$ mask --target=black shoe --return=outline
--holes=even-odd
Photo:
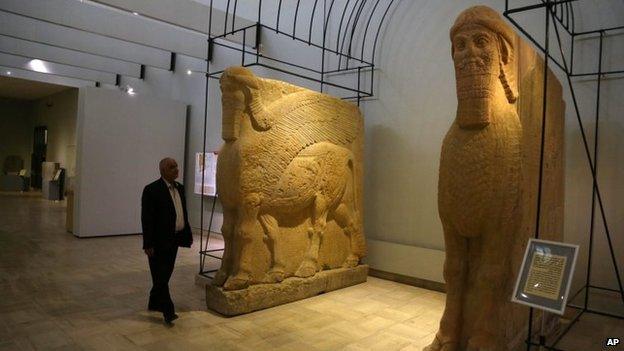
[[[180,317],[176,314],[174,313],[170,315],[164,315],[164,320],[166,324],[172,324],[173,321],[179,318]]]

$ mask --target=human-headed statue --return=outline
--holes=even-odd
[[[507,349],[504,332],[505,312],[509,306],[507,290],[509,275],[510,249],[515,241],[521,219],[520,204],[522,158],[521,147],[522,129],[515,105],[517,95],[511,67],[514,57],[514,33],[494,10],[483,6],[475,6],[464,11],[459,15],[450,31],[452,46],[451,50],[455,68],[458,104],[456,117],[443,142],[440,163],[438,191],[439,214],[443,225],[446,249],[444,272],[447,288],[446,306],[435,341],[424,350],[431,351],[499,351]]]

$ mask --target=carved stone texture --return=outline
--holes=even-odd
[[[451,29],[452,55],[455,67],[458,105],[456,118],[443,141],[439,171],[438,204],[445,237],[446,257],[444,272],[447,290],[446,306],[436,338],[425,350],[432,351],[514,350],[523,345],[526,335],[527,309],[510,302],[514,282],[528,238],[534,235],[535,225],[539,168],[543,64],[532,49],[518,37],[494,10],[484,6],[474,6],[462,12]],[[541,237],[561,241],[563,229],[563,103],[560,85],[550,73],[548,92],[546,163],[542,201],[542,222]],[[519,89],[515,77],[521,77]],[[552,325],[552,318],[546,323]]]
[[[230,67],[221,76],[223,124],[222,137],[225,143],[219,153],[217,165],[217,189],[224,213],[222,232],[226,244],[221,267],[215,277],[214,284],[226,290],[244,289],[253,284],[278,283],[289,277],[311,277],[321,270],[356,267],[366,250],[362,224],[362,173],[363,119],[358,107],[348,102],[323,94],[275,80],[259,78],[246,68]]]
[[[206,285],[206,301],[209,308],[221,314],[228,316],[233,316],[272,307],[318,295],[324,293],[365,282],[368,274],[368,265],[359,265],[353,268],[340,268],[322,271],[311,277],[303,278],[291,277],[278,284],[258,284],[252,285],[245,289],[225,291],[222,287],[211,285]]]

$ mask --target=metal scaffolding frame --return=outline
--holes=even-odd
[[[542,121],[538,193],[536,206],[537,210],[534,237],[539,239],[540,231],[541,198],[543,182],[545,133],[548,73],[550,61],[566,75],[567,85],[571,94],[574,110],[581,134],[584,149],[592,177],[592,196],[589,235],[589,250],[585,284],[568,301],[572,301],[583,292],[585,293],[583,306],[575,305],[569,302],[567,306],[579,310],[573,319],[557,337],[548,344],[546,337],[539,332],[536,338],[533,334],[533,325],[534,309],[530,307],[526,344],[529,351],[533,346],[549,350],[562,350],[556,346],[585,313],[596,314],[624,320],[624,316],[594,309],[589,306],[589,294],[592,289],[619,293],[621,300],[624,305],[624,289],[612,241],[612,234],[609,228],[599,185],[597,181],[601,85],[605,77],[624,74],[624,70],[615,70],[605,71],[603,65],[604,39],[607,34],[616,32],[621,35],[624,25],[576,32],[575,10],[573,4],[584,0],[536,0],[535,4],[514,8],[510,7],[510,0],[505,0],[504,16],[537,47],[544,56],[544,73],[542,107]],[[618,289],[613,289],[592,284],[591,276],[594,236],[594,224],[597,204],[608,244],[610,257],[614,268]],[[595,121],[593,155],[590,149],[585,128],[582,121],[572,77],[594,77],[596,81]],[[573,66],[575,56],[574,43],[577,38],[590,36],[599,40],[597,71],[576,73]],[[543,45],[515,20],[512,15],[536,10],[544,10],[544,41]],[[551,26],[554,30],[560,61],[551,54],[550,40]],[[562,43],[560,28],[570,37],[571,41],[569,52],[567,56]]]
[[[214,20],[212,11],[214,0],[211,0],[208,22],[208,48],[206,56],[206,74],[204,117],[203,154],[206,154],[206,130],[208,115],[210,80],[218,80],[225,69],[214,69],[211,64],[218,48],[232,52],[240,53],[240,61],[227,63],[248,67],[259,67],[300,79],[318,86],[319,92],[325,92],[329,87],[345,94],[341,99],[352,100],[358,104],[364,99],[370,98],[374,95],[375,59],[381,32],[391,10],[400,1],[392,0],[343,0],[344,6],[339,6],[340,1],[332,0],[315,0],[310,12],[301,11],[301,0],[297,0],[294,15],[290,19],[284,12],[281,0],[269,12],[275,16],[264,16],[262,0],[258,1],[256,23],[236,28],[237,13],[241,6],[256,6],[245,4],[239,4],[237,0],[227,0],[222,21],[224,30],[217,35],[212,34]],[[288,58],[268,56],[261,51],[263,36],[277,34],[278,40],[294,42],[304,48],[315,50],[319,58],[321,69],[293,62]],[[218,194],[212,197],[211,209],[207,230],[204,226],[204,202],[202,197],[200,213],[200,263],[199,274],[212,279],[217,269],[206,269],[206,259],[221,260],[223,248],[209,248],[211,231]],[[337,74],[350,74],[355,76],[351,84],[331,81],[331,77]],[[335,46],[331,45],[329,23],[339,23],[335,36]],[[303,31],[297,26],[298,20],[308,24],[307,30]],[[292,21],[292,31],[283,30],[285,21]],[[204,187],[205,167],[202,172],[202,190]],[[318,35],[315,42],[313,33]]]

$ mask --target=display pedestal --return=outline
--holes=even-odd
[[[251,312],[303,299],[327,292],[365,282],[368,274],[368,265],[360,265],[354,268],[342,268],[322,271],[311,277],[307,278],[290,277],[280,283],[252,285],[245,289],[229,291],[225,291],[220,287],[213,286],[208,279],[198,275],[197,283],[203,283],[206,287],[206,299],[208,308],[226,316],[233,316]]]

